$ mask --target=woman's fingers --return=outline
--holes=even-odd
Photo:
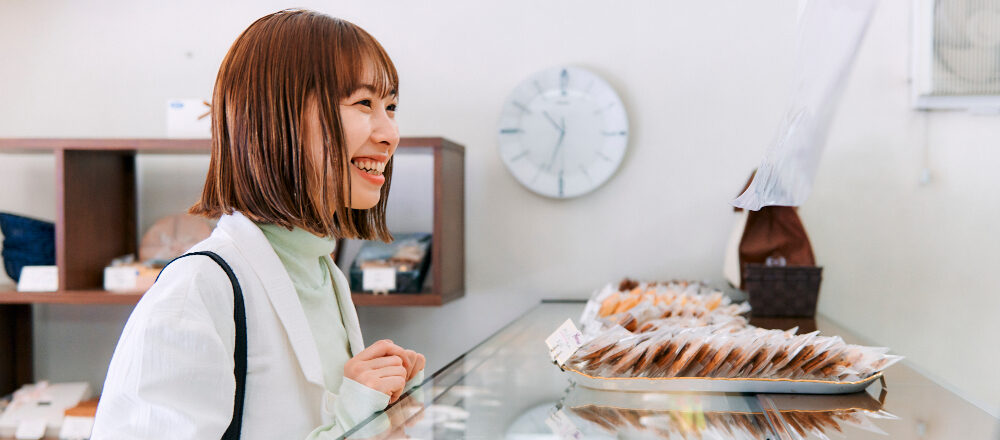
[[[399,356],[401,359],[404,355],[404,349],[395,344],[391,340],[385,339],[376,342],[359,353],[356,356],[359,360],[366,361],[385,356],[392,355]]]
[[[405,384],[405,380],[404,376],[392,375],[380,378],[381,383],[386,387],[385,395],[386,394],[390,396],[390,403],[394,403],[402,394]]]
[[[414,375],[418,372],[423,370],[425,367],[426,361],[425,357],[421,354],[417,353],[416,368],[414,368]]]
[[[386,367],[372,370],[373,374],[377,377],[382,378],[393,376],[397,376],[401,378],[405,379],[407,373],[405,368],[401,366],[388,366]]]
[[[416,353],[412,350],[404,349],[404,365],[407,369],[407,373],[406,377],[408,381],[415,374],[416,360]]]
[[[403,360],[398,356],[393,355],[389,355],[362,362],[363,368],[373,370],[375,370],[391,366],[403,366],[404,364]]]
[[[362,383],[370,388],[388,395],[397,397],[401,392],[402,388],[405,384],[403,377],[395,374],[391,374],[384,376],[380,376],[377,370],[372,370],[365,375]],[[391,367],[395,369],[400,367]]]

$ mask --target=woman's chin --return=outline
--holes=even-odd
[[[379,201],[378,197],[370,198],[372,197],[353,197],[350,208],[357,210],[365,210],[370,209],[376,206]]]

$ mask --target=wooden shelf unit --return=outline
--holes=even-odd
[[[32,380],[32,304],[69,304],[73,305],[136,304],[143,293],[114,293],[103,290],[103,269],[113,258],[137,252],[140,235],[137,226],[136,154],[209,154],[212,146],[209,139],[62,139],[2,138],[0,142],[0,154],[53,154],[56,162],[56,262],[61,287],[58,292],[36,293],[17,292],[14,285],[0,285],[0,396]],[[441,137],[409,137],[401,139],[396,154],[433,154],[433,228],[430,270],[433,281],[429,291],[421,294],[399,294],[379,295],[352,293],[356,306],[439,306],[463,296],[465,288],[464,195],[464,147]]]
[[[54,154],[56,159],[57,198],[56,251],[60,283],[60,291],[48,293],[19,293],[11,286],[0,286],[0,304],[62,303],[69,304],[135,304],[142,293],[122,294],[103,291],[103,268],[115,257],[136,252],[138,247],[135,154],[206,154],[210,152],[210,141],[206,139],[0,139],[0,153]],[[431,269],[433,282],[430,291],[419,295],[395,294],[372,299],[370,294],[354,293],[358,306],[425,305],[441,305],[464,295],[464,147],[441,137],[410,137],[401,139],[397,154],[432,154],[434,158],[434,194]]]

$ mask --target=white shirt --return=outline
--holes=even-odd
[[[233,356],[235,341],[232,285],[223,270],[208,257],[192,256],[175,261],[162,272],[159,280],[143,297],[130,316],[111,362],[97,413],[92,439],[219,439],[232,419],[235,387]],[[338,394],[325,389],[320,357],[303,309],[290,278],[260,229],[239,212],[222,217],[212,235],[189,251],[211,250],[223,258],[232,268],[243,290],[247,321],[248,369],[242,431],[242,439],[302,439],[318,428],[325,434],[335,435],[350,427],[336,426],[344,419],[360,421],[371,415],[371,407],[384,408],[389,397],[381,393],[354,393],[361,384],[345,378]],[[356,311],[349,295],[337,295],[352,356],[364,349]],[[370,402],[338,406],[339,395],[384,397],[384,402]],[[350,292],[349,284],[341,271],[329,260],[337,290]]]

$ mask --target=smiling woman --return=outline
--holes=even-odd
[[[423,379],[424,356],[383,339],[365,348],[347,280],[330,258],[337,238],[392,240],[384,219],[394,154],[400,140],[395,118],[398,84],[397,72],[383,48],[370,34],[348,22],[310,11],[288,9],[259,19],[238,37],[221,64],[215,87],[212,121],[212,156],[202,196],[189,212],[220,219],[213,235],[167,266],[131,314],[113,356],[95,422],[92,439],[334,438],[395,400]]]
[[[399,82],[395,67],[381,45],[366,31],[346,21],[303,11],[284,11],[258,20],[237,39],[221,64],[213,96],[212,133],[212,157],[202,198],[189,212],[212,217],[239,211],[254,221],[289,227],[299,226],[311,232],[340,237],[392,240],[384,222],[385,206],[391,178],[391,154],[398,143],[398,130],[393,119]],[[379,185],[377,196],[370,185],[357,192],[350,177],[348,163],[366,157],[382,161],[384,182],[364,181]],[[318,170],[319,180],[329,184],[310,188],[310,170]],[[310,158],[328,165],[321,168],[307,162]],[[362,198],[355,207],[353,197]],[[305,134],[296,129],[304,124]],[[344,188],[341,194],[331,188]],[[378,203],[366,207],[374,198]],[[356,171],[355,176],[368,176]]]

